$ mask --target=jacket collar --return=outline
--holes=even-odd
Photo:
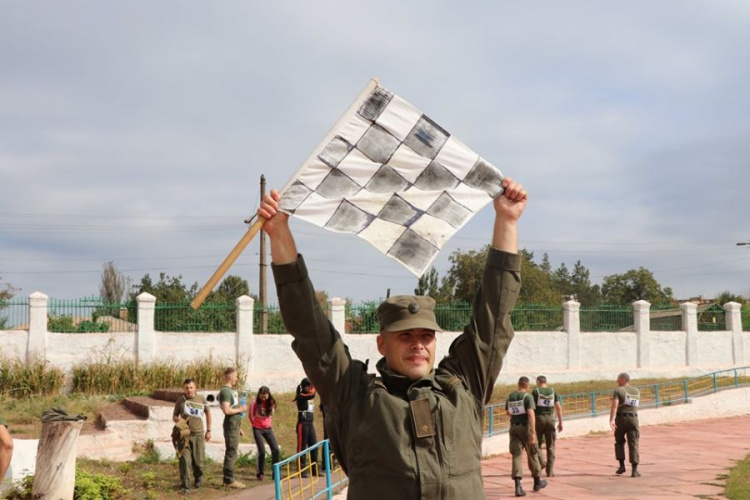
[[[386,359],[383,357],[377,362],[376,367],[381,376],[383,382],[389,393],[402,398],[407,399],[411,388],[426,387],[431,387],[439,389],[439,385],[435,382],[435,372],[434,368],[426,377],[415,381],[408,378],[391,370],[387,366]]]

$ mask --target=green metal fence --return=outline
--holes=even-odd
[[[596,306],[582,306],[580,309],[580,331],[585,332],[613,332],[625,330],[633,330],[634,325],[633,310],[632,306],[608,305],[605,304]]]
[[[48,302],[48,331],[62,333],[123,332],[131,332],[137,329],[136,319],[137,312],[135,303],[107,303],[98,297],[84,297],[84,298],[68,300],[50,298]]]
[[[741,309],[741,315],[742,331],[750,331],[750,305],[743,305]]]
[[[670,305],[652,305],[650,309],[650,330],[655,331],[683,331],[682,320],[682,313],[680,308]]]
[[[640,390],[640,408],[655,408],[680,404],[688,402],[693,398],[727,389],[741,387],[750,385],[750,367],[742,367],[712,373],[679,381],[670,382],[640,386],[636,385]],[[564,409],[564,416],[565,420],[608,414],[611,408],[612,390],[586,392],[584,393],[560,394],[560,401]],[[496,404],[485,407],[484,432],[485,436],[508,432],[508,418],[505,413],[505,401],[502,400]]]
[[[29,327],[29,305],[27,297],[14,297],[7,300],[0,300],[0,330],[27,330]]]
[[[726,311],[720,305],[714,305],[704,310],[697,312],[698,331],[723,331],[727,330],[726,323]]]
[[[224,302],[204,302],[199,309],[193,311],[188,302],[170,303],[156,301],[155,308],[154,326],[156,331],[169,332],[236,332],[236,305],[234,301]]]
[[[564,323],[564,311],[562,306],[553,306],[529,304],[527,305],[518,305],[511,313],[511,321],[515,331],[558,331],[563,329]]]
[[[254,307],[253,324],[253,332],[256,334],[280,334],[287,333],[281,315],[279,307],[277,304],[270,304],[263,308],[261,307],[260,303],[256,302]],[[265,332],[263,326],[264,320],[266,325]]]

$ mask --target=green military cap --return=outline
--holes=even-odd
[[[400,295],[388,298],[378,307],[377,316],[381,332],[393,332],[420,328],[438,331],[442,331],[436,320],[434,312],[436,302],[432,298],[425,296]]]

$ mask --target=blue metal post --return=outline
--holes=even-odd
[[[332,500],[332,493],[331,470],[330,457],[329,440],[324,440],[323,442],[324,462],[326,470],[326,477],[327,499]]]
[[[489,437],[493,436],[494,415],[494,407],[495,406],[491,405],[488,407],[489,411]]]
[[[718,391],[717,382],[717,375],[715,371],[713,374],[713,384],[714,392],[716,392]]]
[[[655,404],[657,408],[660,406],[659,393],[659,388],[658,384],[655,384],[654,387],[655,400]]]
[[[592,416],[596,416],[596,395],[595,391],[590,393],[591,407],[591,414]]]
[[[274,475],[275,496],[276,500],[281,500],[282,496],[281,495],[281,486],[280,469],[280,465],[281,464],[277,463],[272,465]]]
[[[689,400],[689,396],[688,385],[687,380],[683,380],[683,384],[684,392],[685,402],[688,402]]]

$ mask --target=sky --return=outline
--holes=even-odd
[[[743,1],[618,2],[570,1],[512,2],[508,1],[458,2],[438,1],[322,2],[48,1],[0,1],[0,285],[11,284],[19,297],[38,291],[58,299],[98,295],[102,265],[110,260],[136,284],[146,272],[156,277],[161,272],[203,285],[247,229],[243,221],[258,209],[261,174],[270,188],[283,186],[370,79],[377,75],[385,87],[405,98],[529,191],[529,203],[519,225],[520,244],[538,258],[547,253],[553,267],[582,260],[594,281],[644,266],[678,298],[713,297],[724,290],[750,297],[750,247],[735,244],[750,241],[750,167],[750,3]],[[293,219],[292,228],[317,290],[356,301],[375,300],[387,294],[413,293],[417,278],[356,236],[336,234]],[[450,252],[479,249],[489,241],[494,213],[489,205],[450,240],[433,263],[442,277],[448,271]],[[249,280],[252,293],[258,293],[259,241],[254,240],[229,272]],[[276,299],[269,273],[270,302]]]

